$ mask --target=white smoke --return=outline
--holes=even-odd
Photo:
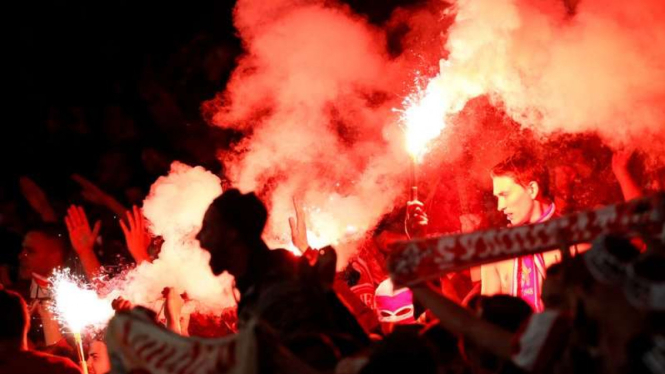
[[[384,27],[375,26],[336,1],[310,0],[237,0],[233,18],[245,49],[223,93],[204,105],[213,125],[245,131],[246,137],[230,153],[222,156],[232,182],[243,191],[257,190],[271,209],[266,238],[271,245],[285,245],[290,240],[287,220],[293,213],[291,198],[300,195],[309,211],[313,246],[346,241],[369,230],[381,216],[402,199],[409,162],[393,108],[399,109],[417,69],[428,73],[433,56],[440,58],[438,73],[425,91],[435,93],[453,132],[444,131],[442,138],[454,133],[456,138],[445,139],[440,156],[452,162],[462,155],[462,145],[474,134],[483,134],[483,129],[458,129],[453,121],[473,98],[484,97],[542,139],[563,133],[597,133],[612,147],[638,147],[653,155],[663,155],[665,146],[665,2],[658,0],[631,2],[616,0],[584,0],[572,15],[563,1],[521,0],[458,0],[450,8],[446,2],[434,0],[420,8],[398,9]],[[507,152],[499,137],[473,150],[474,159],[488,161],[474,168],[473,175],[484,175],[499,154]],[[400,56],[390,56],[386,35],[398,24],[407,25]]]
[[[665,2],[658,0],[631,2],[612,0],[588,0],[580,2],[574,15],[568,13],[563,2],[527,0],[459,0],[457,4],[456,20],[450,29],[446,48],[450,53],[440,64],[440,74],[430,84],[442,86],[446,94],[441,99],[450,114],[461,110],[469,99],[482,95],[489,95],[497,105],[502,106],[518,122],[543,134],[597,132],[611,147],[630,146],[662,154],[665,129],[665,38]],[[659,140],[658,144],[644,142],[645,138]]]
[[[219,313],[222,309],[235,304],[232,292],[232,277],[225,273],[217,277],[213,275],[209,265],[209,254],[201,249],[195,237],[201,227],[205,212],[212,201],[222,193],[220,178],[200,167],[192,167],[178,162],[174,162],[168,175],[160,178],[152,185],[150,192],[143,205],[143,212],[147,220],[152,234],[163,238],[163,243],[157,259],[151,262],[145,262],[129,272],[117,285],[118,289],[114,290],[109,297],[121,296],[135,304],[156,308],[161,308],[162,293],[163,287],[173,287],[176,292],[181,293],[186,292],[189,298],[195,301],[197,311],[204,313]]]
[[[292,196],[300,196],[310,217],[311,246],[334,244],[364,235],[393,204],[402,187],[399,180],[409,163],[403,148],[402,135],[393,129],[396,116],[389,110],[400,103],[401,98],[389,96],[386,89],[400,80],[394,79],[395,69],[385,50],[385,38],[380,29],[372,26],[345,7],[328,1],[280,1],[266,2],[239,0],[235,9],[235,22],[247,50],[241,58],[224,93],[210,110],[215,125],[252,131],[236,149],[236,156],[224,159],[234,185],[245,191],[259,191],[269,207],[270,217],[265,237],[271,246],[285,246],[290,242],[288,217],[293,215]],[[340,265],[353,253],[340,253]]]

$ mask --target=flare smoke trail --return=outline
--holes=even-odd
[[[374,225],[382,214],[390,209],[402,188],[396,181],[408,166],[408,159],[403,149],[402,136],[394,126],[394,116],[390,109],[400,104],[401,97],[389,95],[390,87],[402,82],[385,49],[386,41],[383,32],[346,8],[328,1],[265,1],[239,0],[235,9],[235,23],[245,44],[246,54],[241,57],[224,94],[208,105],[214,123],[220,126],[252,131],[236,149],[236,154],[224,160],[234,184],[243,191],[258,190],[271,210],[266,238],[270,245],[279,246],[290,242],[288,217],[293,215],[292,196],[300,196],[310,217],[311,246],[332,244],[361,236]],[[350,253],[339,253],[340,263],[344,263]]]
[[[163,243],[157,259],[150,263],[145,262],[128,273],[109,297],[121,296],[136,304],[158,308],[162,306],[154,301],[163,299],[161,294],[163,287],[173,287],[177,293],[186,292],[190,299],[197,301],[197,311],[204,313],[209,312],[218,312],[225,308],[235,304],[231,291],[232,277],[225,273],[215,278],[209,266],[209,254],[201,249],[195,237],[200,229],[205,212],[212,201],[223,192],[219,178],[201,167],[192,167],[174,161],[168,176],[160,177],[152,186],[150,192],[143,205],[143,212],[149,224],[149,228],[152,234],[163,238]]]
[[[642,149],[652,154],[662,154],[665,137],[665,41],[665,3],[658,0],[631,2],[615,0],[587,0],[579,2],[574,15],[567,11],[563,1],[507,0],[459,0],[456,4],[456,19],[450,29],[446,47],[450,56],[440,61],[440,74],[430,83],[443,87],[447,94],[441,99],[450,113],[458,112],[473,97],[488,94],[496,105],[503,106],[509,115],[524,126],[534,129],[540,134],[597,132],[611,147],[629,146]]]

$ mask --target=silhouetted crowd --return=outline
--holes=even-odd
[[[89,373],[167,372],[169,366],[162,363],[153,368],[146,348],[132,347],[120,349],[111,327],[115,320],[150,321],[148,333],[168,347],[173,336],[200,337],[244,353],[225,363],[217,362],[216,372],[299,372],[362,373],[409,372],[432,373],[665,373],[665,254],[662,235],[649,235],[636,228],[633,236],[604,233],[591,242],[537,254],[482,265],[409,286],[394,284],[388,274],[387,261],[393,242],[439,235],[436,201],[410,201],[405,208],[388,214],[358,247],[356,256],[339,272],[335,247],[310,248],[306,234],[307,215],[294,199],[295,218],[291,223],[293,243],[299,253],[267,246],[262,237],[269,212],[257,194],[228,189],[209,205],[196,238],[202,249],[210,253],[210,268],[214,274],[233,274],[236,306],[216,315],[185,311],[186,296],[164,288],[164,315],[120,297],[112,302],[117,314],[107,331],[85,335],[85,364]],[[100,274],[111,278],[120,271],[159,258],[160,240],[149,235],[140,207],[126,208],[127,202],[141,203],[141,193],[131,200],[131,188],[119,199],[79,173],[70,177],[81,189],[63,215],[62,201],[53,201],[35,181],[25,176],[16,182],[24,200],[4,196],[2,216],[2,262],[0,266],[0,373],[74,373],[82,370],[71,335],[54,314],[50,276],[58,269],[68,269],[101,289]],[[494,167],[490,174],[498,209],[512,227],[540,223],[560,216],[558,205],[564,205],[551,172],[534,153],[521,150]],[[662,190],[662,179],[657,172],[648,187],[641,186],[628,169],[629,153],[616,153],[611,164],[625,201]],[[465,232],[487,227],[488,218],[480,211],[458,217]],[[32,210],[26,215],[11,207],[26,205]],[[200,370],[193,364],[181,372]],[[89,221],[87,209],[98,219]]]

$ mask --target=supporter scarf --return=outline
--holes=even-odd
[[[542,280],[545,275],[545,263],[542,254],[538,254],[519,257],[514,259],[512,288],[512,296],[520,297],[532,306],[535,312],[542,312],[544,308],[540,297],[541,293]],[[555,209],[553,202],[536,223],[544,222],[553,216]]]

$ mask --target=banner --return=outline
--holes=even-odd
[[[635,229],[643,233],[665,235],[665,194],[661,193],[650,197],[635,200],[625,203],[608,206],[597,210],[576,213],[560,218],[537,224],[481,231],[466,234],[452,235],[412,240],[394,244],[388,262],[388,268],[392,279],[396,284],[407,285],[438,277],[446,273],[460,270],[469,267],[559,248],[564,244],[569,245],[590,242],[600,234],[611,232],[615,233],[636,234]]]
[[[209,339],[181,336],[157,324],[152,320],[147,311],[136,308],[131,311],[119,313],[111,320],[107,328],[106,341],[112,365],[111,374],[188,374],[211,373],[254,374],[258,372],[257,367],[258,361],[254,329],[250,327],[238,334],[229,337]]]

